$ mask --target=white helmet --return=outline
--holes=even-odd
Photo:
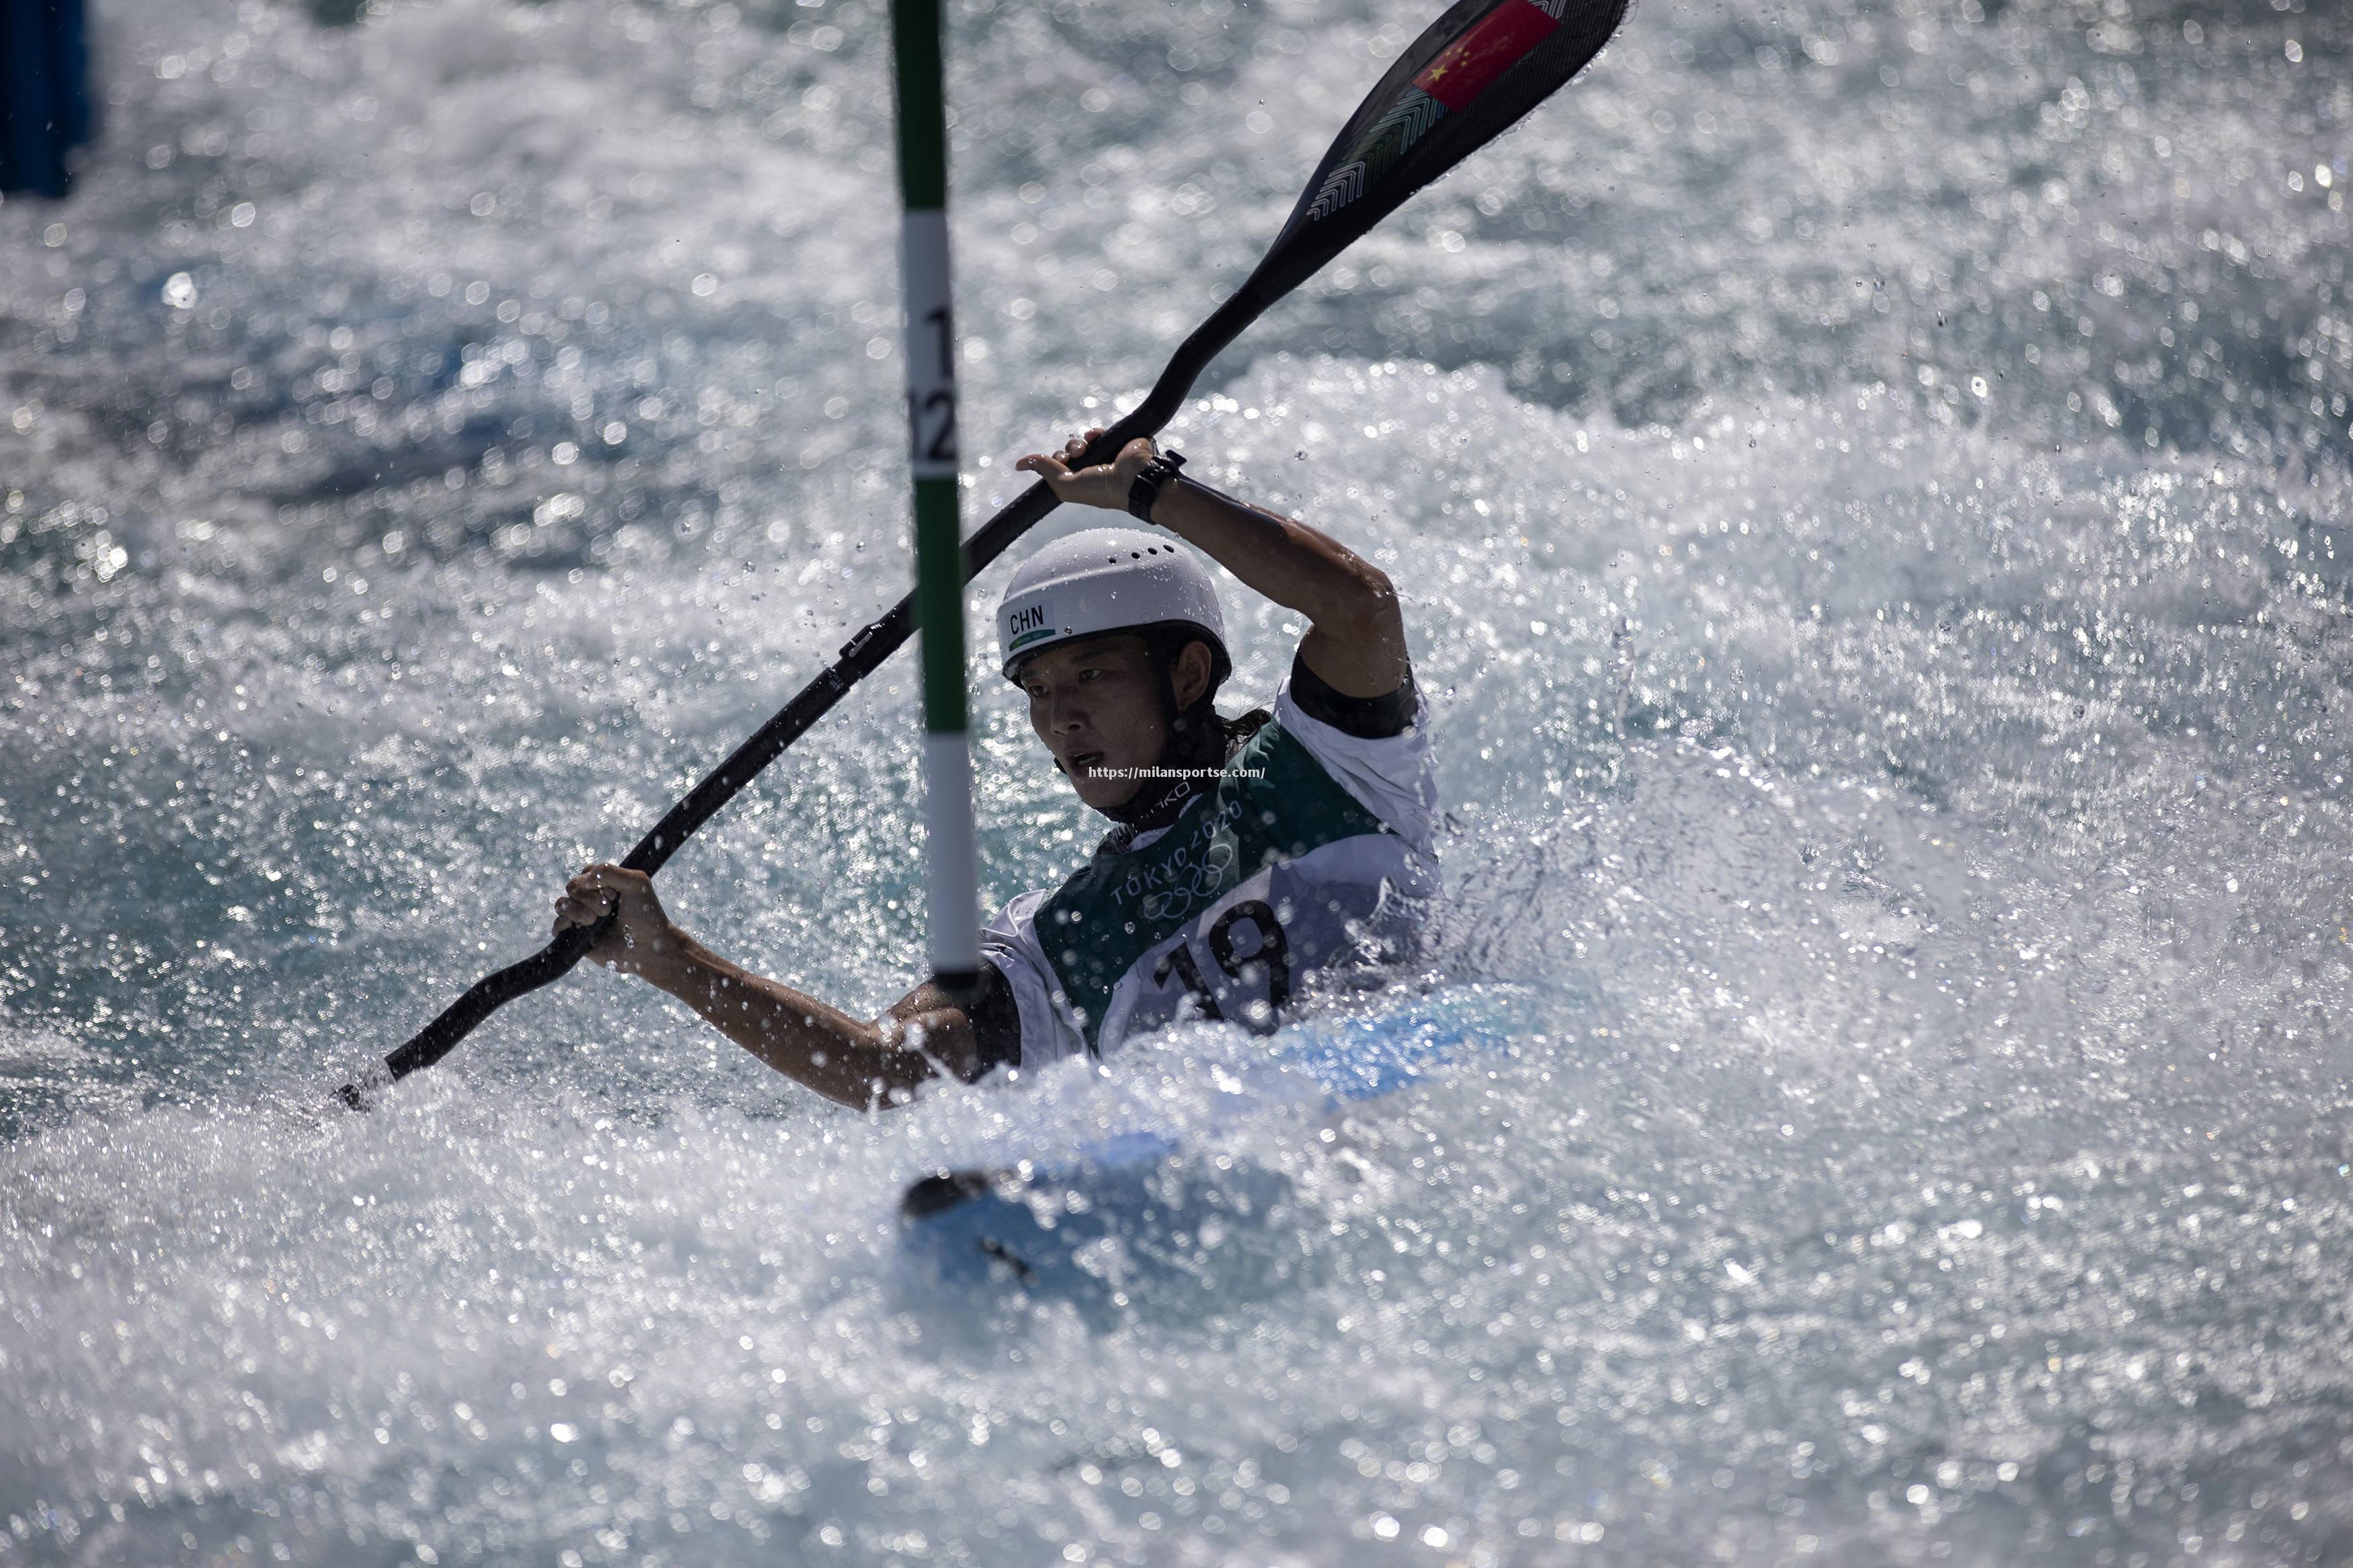
[[[1206,571],[1187,550],[1161,537],[1133,529],[1107,528],[1084,531],[1050,542],[1027,559],[1009,581],[997,610],[1003,673],[1013,679],[1015,667],[1032,654],[1062,642],[1115,632],[1180,626],[1198,634],[1213,650],[1213,689],[1231,668],[1216,591]]]

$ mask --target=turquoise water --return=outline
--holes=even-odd
[[[1207,378],[1174,435],[1213,481],[1330,526],[1398,581],[1439,727],[1449,897],[1430,983],[1511,997],[1492,1056],[1348,1114],[1276,1110],[1221,1137],[1296,1196],[1249,1245],[1297,1262],[1281,1287],[1156,1300],[1108,1323],[1004,1286],[944,1296],[898,1241],[897,1192],[923,1170],[1102,1136],[1134,1112],[1207,1129],[1245,1044],[1205,1030],[1143,1047],[1113,1076],[944,1092],[881,1121],[820,1106],[655,995],[598,972],[515,1005],[373,1117],[324,1115],[324,1095],[489,968],[534,948],[565,873],[617,852],[905,584],[894,243],[879,7],[475,0],[340,7],[191,0],[102,8],[106,137],[72,205],[0,205],[0,1563],[773,1563],[2333,1562],[2353,1531],[2347,1117],[2348,576],[2348,31],[2333,9],[1926,1],[1644,5],[1590,73],[1267,317]],[[1426,13],[1391,5],[1019,5],[951,7],[970,526],[1007,493],[1010,458],[1131,399],[1272,235],[1333,130]],[[879,1010],[921,963],[912,667],[865,686],[664,872],[672,912],[717,948],[850,1007]],[[987,885],[998,899],[1060,877],[1095,837],[976,649]],[[1234,588],[1238,703],[1271,695],[1297,626]]]

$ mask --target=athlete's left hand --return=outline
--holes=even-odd
[[[1134,480],[1157,450],[1149,437],[1137,437],[1125,445],[1113,462],[1075,469],[1069,466],[1082,458],[1089,443],[1104,434],[1100,426],[1069,441],[1060,455],[1035,453],[1020,458],[1015,465],[1018,470],[1039,473],[1062,501],[1125,512]]]

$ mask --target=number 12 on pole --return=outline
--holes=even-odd
[[[921,636],[931,956],[934,982],[963,1001],[976,988],[979,966],[976,863],[965,668],[955,351],[945,195],[945,110],[939,0],[892,0],[901,178],[903,205],[902,258],[906,310],[905,366],[914,508],[917,621]]]

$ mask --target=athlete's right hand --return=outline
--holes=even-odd
[[[1017,459],[1016,469],[1040,474],[1061,501],[1124,512],[1134,481],[1146,464],[1157,454],[1152,438],[1139,436],[1126,444],[1111,462],[1077,469],[1070,466],[1081,460],[1089,444],[1104,434],[1103,428],[1096,427],[1069,440],[1060,456],[1050,453],[1032,453]]]
[[[573,925],[593,926],[609,913],[619,915],[607,937],[589,951],[587,957],[622,973],[640,973],[676,950],[679,936],[654,891],[650,875],[609,864],[592,864],[570,880],[554,906],[554,931],[558,935]]]

